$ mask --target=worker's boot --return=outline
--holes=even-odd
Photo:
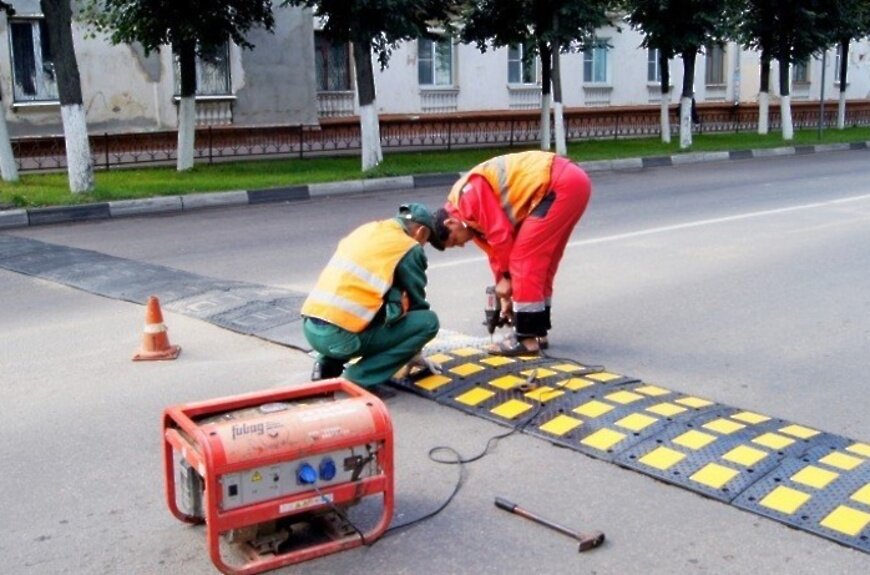
[[[311,381],[317,381],[325,379],[329,379],[337,377],[341,375],[343,371],[344,365],[342,361],[331,358],[320,356],[315,360],[311,375]]]

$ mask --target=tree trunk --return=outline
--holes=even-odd
[[[68,176],[71,193],[84,193],[92,191],[94,187],[93,162],[88,137],[85,113],[82,103],[80,79],[74,47],[71,26],[71,9],[69,0],[41,0],[40,5],[44,15],[49,35],[49,42],[53,54],[64,133]]]
[[[770,58],[769,53],[766,49],[762,51],[761,60],[759,101],[758,102],[759,109],[758,134],[765,135],[769,132],[769,100]]]
[[[845,126],[846,97],[848,62],[848,56],[850,41],[851,39],[847,38],[840,41],[840,69],[838,70],[839,80],[839,97],[837,121],[837,128],[843,130]]]
[[[552,55],[553,61],[553,92],[555,141],[556,153],[563,156],[567,155],[565,127],[562,98],[560,71],[560,50],[558,45],[554,47]]]
[[[2,100],[2,94],[0,94],[0,177],[7,182],[15,182],[19,181],[19,176],[12,148],[7,126],[5,111]]]
[[[670,143],[671,139],[670,128],[670,116],[669,112],[670,98],[670,75],[668,58],[663,50],[659,50],[659,62],[661,85],[660,114],[661,116],[661,138],[663,143]]]
[[[692,146],[692,106],[694,95],[694,77],[695,63],[697,50],[691,49],[683,52],[681,55],[684,67],[683,78],[683,85],[681,97],[680,124],[680,149],[686,149]]]
[[[376,96],[372,63],[370,42],[361,43],[353,42],[353,49],[360,116],[362,163],[362,170],[366,171],[379,165],[383,160],[379,131],[379,122],[376,104]]]
[[[178,117],[177,152],[177,171],[181,172],[194,168],[195,134],[196,115],[195,98],[197,89],[196,68],[196,40],[191,38],[180,41],[175,48],[176,53],[179,59],[180,79],[180,85]]]
[[[542,69],[541,72],[542,82],[541,86],[542,90],[541,95],[541,150],[549,151],[551,143],[550,118],[551,94],[551,51],[547,42],[539,42],[539,51]]]
[[[783,140],[790,141],[794,138],[790,101],[790,84],[789,79],[790,65],[788,61],[779,61],[780,106],[781,122]]]

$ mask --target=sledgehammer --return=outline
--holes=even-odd
[[[567,535],[579,541],[579,547],[578,552],[586,551],[599,546],[604,542],[605,536],[603,532],[597,531],[587,533],[576,531],[535,514],[522,508],[515,504],[501,497],[495,497],[495,505],[502,509],[533,521]]]

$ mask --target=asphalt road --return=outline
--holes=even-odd
[[[574,234],[557,279],[551,354],[596,364],[652,383],[869,442],[867,367],[870,354],[870,151],[852,151],[597,174],[590,208]],[[160,411],[168,405],[307,381],[310,360],[302,352],[233,333],[178,314],[165,313],[172,341],[185,349],[175,363],[137,364],[128,360],[139,344],[143,309],[0,269],[0,381],[3,445],[0,455],[0,554],[9,573],[211,573],[202,530],[179,524],[165,509],[160,454]],[[367,547],[284,569],[285,573],[483,573],[574,572],[603,574],[698,573],[864,573],[870,571],[869,555],[529,436],[511,436],[469,469],[456,500],[438,517]],[[442,202],[446,188],[315,199],[303,202],[15,230],[8,233],[208,275],[307,291],[341,236],[361,222],[389,216],[401,201]],[[389,401],[397,436],[397,521],[405,521],[437,507],[452,490],[457,469],[428,461],[429,448],[446,443],[471,456],[503,428],[406,393]],[[479,335],[488,273],[482,255],[473,247],[430,255],[430,297],[444,328]],[[493,497],[502,495],[568,525],[607,532],[605,547],[579,556],[571,540],[493,508]]]

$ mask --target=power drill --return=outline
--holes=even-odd
[[[495,290],[495,286],[487,286],[486,291],[487,301],[485,309],[485,319],[484,323],[491,337],[497,328],[511,324],[511,318],[503,314],[502,315],[501,304]]]

